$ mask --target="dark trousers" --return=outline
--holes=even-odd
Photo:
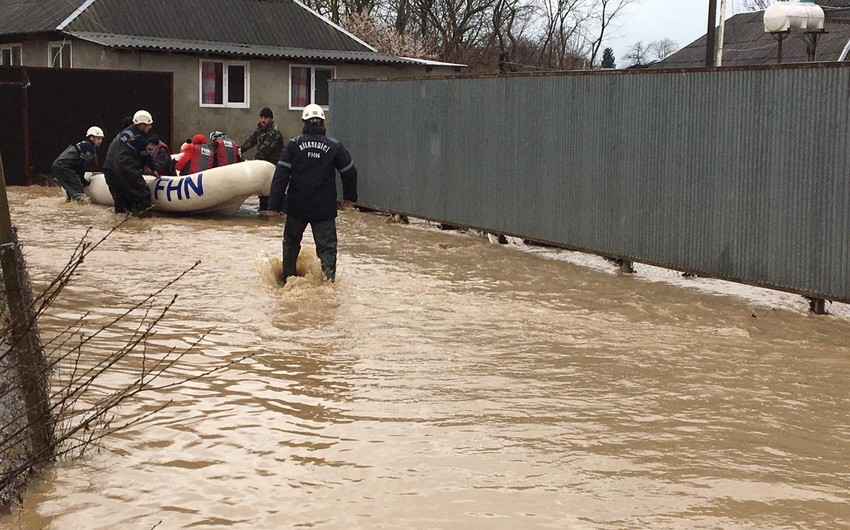
[[[119,173],[115,175],[119,186],[124,194],[122,201],[122,205],[125,210],[137,215],[148,210],[151,206],[151,194],[150,189],[143,176],[139,173]],[[116,201],[116,212],[118,212],[118,204]],[[115,199],[115,194],[112,198]]]
[[[320,260],[323,274],[325,278],[332,282],[336,281],[335,277],[337,253],[337,236],[335,218],[319,221],[306,222],[287,215],[284,227],[283,238],[283,278],[284,284],[290,276],[295,276],[296,262],[301,249],[303,234],[309,224],[312,230],[317,255]]]
[[[81,195],[84,195],[83,188],[83,183],[79,176],[75,170],[65,166],[61,164],[53,164],[52,169],[54,175],[59,184],[65,190],[67,199],[73,199]]]
[[[129,192],[126,188],[122,180],[117,177],[112,170],[104,168],[104,177],[113,199],[115,213],[127,213],[130,209],[130,203]]]
[[[258,210],[268,210],[269,196],[264,196],[260,195],[259,197],[258,195],[259,201],[259,205]]]

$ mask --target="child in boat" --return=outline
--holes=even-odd
[[[174,167],[175,163],[172,159],[168,146],[160,138],[158,134],[151,134],[148,139],[148,143],[147,148],[150,152],[154,167],[146,169],[145,173],[151,175],[176,175]]]
[[[244,161],[239,144],[227,137],[225,132],[219,131],[212,131],[209,136],[210,144],[213,154],[213,161],[214,167],[217,167]]]
[[[214,167],[212,152],[211,148],[206,143],[207,138],[202,134],[197,134],[192,137],[191,144],[185,144],[181,149],[182,156],[177,162],[175,166],[176,171],[181,175],[196,173]]]

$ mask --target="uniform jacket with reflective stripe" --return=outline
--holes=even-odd
[[[290,140],[285,148],[277,165],[271,187],[269,206],[272,210],[283,211],[301,221],[319,221],[334,218],[337,214],[337,205],[336,172],[340,173],[344,200],[357,201],[357,170],[349,153],[342,143],[325,135],[325,128],[317,125],[307,125],[303,130],[303,134]]]

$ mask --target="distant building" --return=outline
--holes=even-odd
[[[725,21],[722,61],[722,67],[734,67],[777,64],[778,54],[778,42],[776,36],[765,32],[763,20],[764,10],[734,15]],[[825,17],[824,32],[817,36],[815,51],[815,61],[838,61],[850,41],[850,0],[822,0],[815,2],[822,7]],[[706,35],[703,36],[663,60],[653,64],[648,68],[696,68],[705,66],[706,48]],[[809,62],[808,38],[804,33],[793,32],[783,38],[781,64]]]
[[[261,107],[273,107],[277,123],[289,131],[300,131],[300,112],[308,103],[318,103],[330,112],[329,82],[338,78],[393,78],[454,75],[465,65],[386,55],[296,0],[206,0],[199,2],[159,0],[0,0],[0,66],[47,67],[66,69],[173,73],[174,138],[186,138],[195,133],[223,129],[236,139],[250,131]],[[126,112],[132,113],[135,103],[128,100]]]

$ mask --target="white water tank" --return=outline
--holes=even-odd
[[[801,31],[806,32],[823,31],[824,23],[824,13],[822,8],[810,0],[793,1],[779,0],[768,7],[765,11],[763,16],[765,32],[772,32]]]

